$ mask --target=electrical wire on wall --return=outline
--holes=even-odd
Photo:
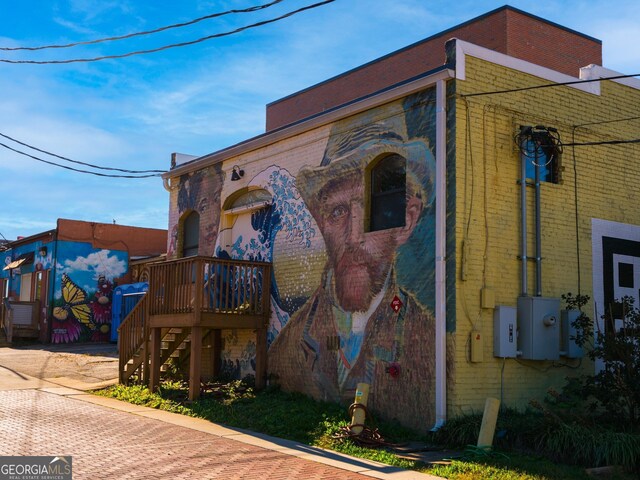
[[[577,287],[578,295],[581,295],[581,267],[580,246],[579,223],[578,185],[577,163],[576,154],[576,148],[574,144],[571,148],[572,148],[573,171],[574,175],[574,201],[575,223],[576,248],[577,270]],[[572,143],[575,143],[576,126],[572,126]]]
[[[497,141],[496,136],[496,112],[492,105],[484,105],[483,110],[483,157],[484,207],[483,211],[484,215],[485,242],[484,246],[483,263],[482,286],[483,288],[487,288],[487,275],[489,252],[489,234],[490,236],[488,217],[488,195],[487,156],[487,113],[492,109],[494,122],[493,129],[494,136],[493,143],[493,149],[494,163],[497,164],[497,158],[496,145]]]
[[[473,143],[471,123],[471,104],[464,98],[462,98],[465,106],[465,114],[466,118],[465,131],[465,162],[464,211],[465,225],[461,248],[462,248],[462,255],[460,276],[462,281],[459,282],[460,288],[460,295],[462,299],[462,305],[465,315],[471,326],[471,330],[466,338],[465,350],[468,354],[467,361],[471,363],[471,343],[474,331],[481,332],[482,307],[479,304],[477,314],[471,314],[467,300],[466,284],[467,276],[467,263],[469,260],[471,239],[470,238],[471,224],[474,212],[475,204],[475,175],[475,166],[473,156]],[[486,263],[483,266],[483,283],[486,270]],[[486,223],[486,194],[485,196],[485,221]],[[486,256],[486,244],[485,246],[485,258]]]
[[[576,132],[579,128],[583,128],[588,126],[599,125],[629,121],[640,120],[640,116],[632,116],[623,118],[594,122],[590,122],[571,126],[571,136],[572,140],[570,145],[572,149],[572,156],[574,179],[574,201],[575,221],[576,243],[577,273],[577,286],[578,294],[581,295],[581,263],[580,246],[579,223],[579,209],[578,182],[577,163],[576,146],[585,145],[576,143]],[[600,143],[596,142],[596,144],[605,144],[604,142]],[[630,141],[627,143],[635,143],[634,141]],[[594,142],[589,143],[594,144]]]
[[[465,177],[464,202],[464,215],[466,222],[462,243],[461,280],[465,281],[467,278],[467,266],[469,246],[469,234],[471,219],[473,214],[474,200],[474,181],[475,177],[473,160],[471,123],[470,106],[467,100],[463,98],[465,109],[466,122],[465,129],[465,149],[464,153],[465,161],[464,173]],[[470,193],[468,188],[469,178],[471,178]],[[469,164],[471,171],[471,176],[469,176]]]
[[[483,112],[482,127],[484,199],[485,233],[485,248],[482,278],[482,284],[486,287],[490,267],[488,263],[490,250],[488,220],[491,214],[488,210],[490,196],[488,179],[487,165],[491,118],[493,113],[494,142],[493,150],[497,173],[499,168],[497,163],[498,141],[497,121],[499,116],[510,114],[512,126],[526,124],[533,125],[552,124],[559,129],[545,127],[538,132],[534,126],[529,133],[534,139],[535,148],[540,148],[551,154],[538,164],[549,164],[552,156],[558,158],[564,149],[568,154],[568,147],[572,147],[572,152],[574,173],[573,177],[575,230],[576,242],[575,246],[578,269],[578,293],[581,289],[582,259],[580,255],[580,230],[578,170],[578,155],[575,148],[611,145],[632,145],[640,143],[640,138],[630,138],[624,139],[601,136],[599,141],[581,142],[579,137],[576,141],[576,132],[584,126],[625,121],[640,120],[639,115],[613,120],[607,120],[580,125],[572,125],[567,121],[563,122],[555,118],[551,119],[525,111],[520,111],[499,105],[484,105]],[[480,317],[474,322],[469,310],[465,293],[466,282],[468,273],[466,263],[469,259],[469,244],[472,233],[471,224],[477,206],[475,202],[475,167],[473,155],[471,108],[480,108],[463,94],[460,98],[465,108],[466,129],[464,133],[464,190],[463,229],[461,250],[462,256],[460,291],[462,298],[461,306],[472,327],[477,327]],[[514,357],[518,370],[521,366],[542,374],[557,369],[579,370],[582,366],[582,359],[573,359],[569,361],[554,361],[544,366],[540,366]],[[500,403],[504,405],[505,393],[509,376],[506,372],[507,359],[503,358],[497,373],[500,384]],[[571,130],[572,135],[570,143],[563,143],[558,129],[565,131]],[[516,149],[510,150],[510,155],[515,157],[515,151],[521,152],[523,147],[522,142],[515,141]],[[467,336],[465,348],[466,354],[470,354],[469,346],[471,339]],[[535,161],[535,154],[524,151]],[[618,76],[617,78],[626,78],[632,76]],[[546,85],[532,88],[546,88]],[[491,93],[508,93],[506,92],[486,92]],[[554,173],[560,175],[560,169]],[[570,244],[568,252],[573,248]],[[567,213],[571,217],[570,209]]]
[[[600,77],[591,79],[587,79],[563,82],[557,82],[518,88],[483,92],[479,92],[461,95],[465,98],[479,96],[493,95],[519,92],[545,88],[550,88],[564,86],[597,82],[610,80],[616,80],[636,77],[640,76],[640,72],[639,74],[618,75],[607,77]]]

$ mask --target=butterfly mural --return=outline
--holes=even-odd
[[[87,293],[72,281],[67,274],[62,274],[61,284],[62,305],[53,308],[52,343],[67,343],[79,340],[83,324],[91,330],[95,330],[96,326],[92,320],[92,314]]]

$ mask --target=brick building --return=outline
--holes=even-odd
[[[524,406],[531,398],[542,398],[548,386],[560,387],[566,376],[593,369],[570,342],[563,342],[560,295],[577,291],[591,296],[594,319],[604,312],[603,306],[622,294],[638,295],[639,189],[633,188],[639,163],[634,144],[611,143],[635,138],[640,81],[631,78],[580,83],[619,75],[602,67],[601,41],[510,7],[503,7],[267,106],[267,133],[226,149],[176,165],[163,177],[170,194],[168,264],[180,265],[198,254],[203,278],[192,293],[181,284],[168,289],[168,277],[157,276],[158,292],[173,291],[172,304],[183,298],[184,311],[207,310],[211,316],[201,322],[159,308],[152,324],[158,346],[162,327],[180,323],[198,337],[190,363],[192,385],[203,375],[223,373],[240,378],[250,374],[324,400],[351,402],[358,382],[370,384],[369,407],[383,416],[423,431],[457,414],[481,408],[487,396],[500,398],[506,406]],[[261,289],[266,289],[270,302],[266,328],[258,321],[233,323]],[[218,283],[221,271],[234,281]],[[157,345],[154,361],[163,358]]]
[[[164,253],[166,246],[166,230],[62,219],[58,219],[55,229],[13,241],[0,246],[0,296],[3,300],[0,315],[11,336],[25,336],[37,338],[42,342],[67,343],[110,340],[111,314],[111,299],[113,288],[119,283],[131,282],[130,261],[138,257],[147,257]],[[7,327],[10,319],[13,327]]]

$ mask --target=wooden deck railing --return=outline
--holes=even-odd
[[[249,328],[257,331],[257,344],[262,347],[256,360],[257,368],[260,372],[260,382],[256,381],[256,385],[262,385],[266,370],[266,327],[270,313],[270,289],[271,267],[269,263],[218,259],[210,257],[190,257],[180,260],[151,264],[149,270],[149,291],[124,320],[119,328],[120,383],[124,383],[137,372],[139,380],[157,385],[161,364],[160,343],[163,335],[172,328],[190,328],[192,334],[194,330],[201,332],[201,327],[218,329],[225,328]],[[191,337],[191,346],[199,352],[201,336]]]
[[[269,315],[269,304],[271,267],[270,263],[220,259],[208,257],[191,257],[174,261],[150,265],[149,280],[150,315],[165,315],[185,313],[220,313],[236,315]]]
[[[120,383],[126,382],[131,375],[137,370],[139,370],[139,380],[146,381],[148,376],[148,346],[150,333],[149,330],[148,314],[149,310],[148,305],[148,295],[145,295],[137,304],[121,324],[118,329],[119,357],[119,377]]]

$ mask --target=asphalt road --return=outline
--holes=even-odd
[[[42,345],[29,345],[0,348],[0,367],[38,378],[59,385],[86,391],[118,383],[118,356],[117,345],[105,344]]]

